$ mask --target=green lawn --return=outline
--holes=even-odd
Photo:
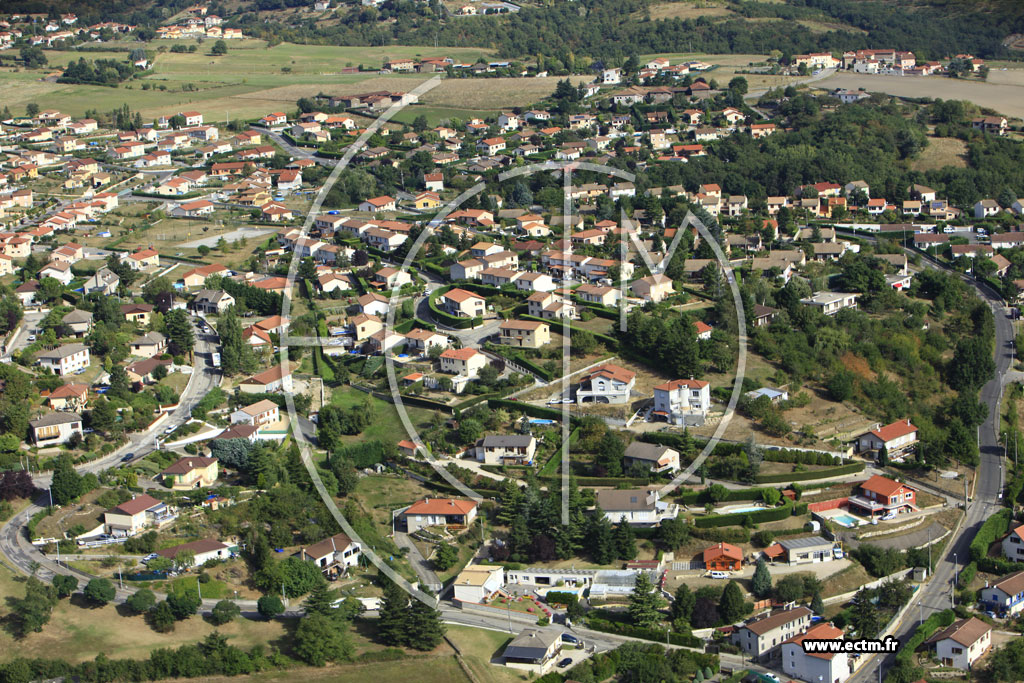
[[[454,625],[447,625],[447,636],[460,650],[465,663],[480,683],[503,683],[528,680],[526,672],[520,672],[490,663],[498,658],[512,638],[510,634],[501,632]]]

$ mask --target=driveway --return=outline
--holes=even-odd
[[[407,557],[421,584],[429,588],[436,593],[440,591],[443,585],[440,579],[433,571],[429,562],[423,556],[408,534],[396,531],[393,539],[400,548],[408,548]]]
[[[890,537],[868,538],[861,541],[854,538],[854,532],[837,532],[847,548],[856,548],[863,543],[885,549],[894,548],[903,550],[903,549],[923,546],[947,533],[947,529],[936,521],[908,533]]]

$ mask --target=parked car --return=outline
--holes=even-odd
[[[558,662],[558,668],[565,668],[572,664],[572,659],[567,657]]]
[[[841,548],[835,547],[837,548],[833,548],[833,555],[835,559],[842,559],[844,556],[844,552]]]
[[[562,632],[561,637],[562,642],[574,644],[578,644],[579,642],[578,638],[571,634]]]
[[[160,556],[156,553],[150,553],[143,558],[142,561],[144,564],[149,562],[150,561]]]
[[[882,519],[884,521],[892,520],[896,518],[897,514],[895,511],[890,511],[883,516]]]
[[[169,427],[165,429],[164,434],[170,434],[176,430],[178,426],[169,426]]]
[[[729,578],[728,572],[722,571],[710,571],[708,576],[713,579],[725,579]]]

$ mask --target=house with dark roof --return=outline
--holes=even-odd
[[[82,435],[82,417],[76,412],[54,412],[29,421],[32,441],[36,446],[49,446],[63,444],[69,441],[74,434]]]
[[[765,658],[780,648],[783,642],[805,632],[811,623],[812,611],[806,607],[799,607],[780,610],[754,619],[734,631],[731,637],[732,643],[739,646],[752,658]]]
[[[561,648],[561,635],[558,629],[547,629],[527,628],[520,632],[506,647],[503,653],[503,664],[508,667],[526,671],[539,675],[547,673],[554,665]]]
[[[968,670],[972,669],[974,663],[991,649],[992,626],[974,616],[955,621],[949,626],[931,636],[926,643],[935,647],[936,655],[942,666]]]
[[[489,435],[478,440],[475,447],[476,460],[485,464],[496,465],[532,465],[536,448],[537,440],[530,434],[515,434],[513,435]]]
[[[422,528],[430,526],[446,526],[465,527],[470,525],[476,517],[479,508],[475,501],[449,498],[425,498],[398,512],[396,518],[397,524],[405,528],[407,532],[412,533]]]
[[[640,441],[634,441],[625,449],[623,466],[626,471],[637,465],[647,471],[658,473],[668,471],[674,472],[680,470],[679,452],[664,445],[648,443]]]
[[[322,572],[330,577],[345,573],[349,567],[357,565],[359,561],[361,550],[361,545],[343,533],[339,533],[317,543],[300,549],[295,556],[305,561],[313,562]]]
[[[979,601],[985,605],[987,609],[994,612],[1001,618],[1011,617],[1024,610],[1024,571],[1019,571],[1006,576],[990,586],[987,586],[980,591]]]
[[[661,500],[658,489],[650,488],[646,489],[617,489],[599,490],[596,495],[598,504],[608,520],[616,524],[624,520],[631,525],[644,526],[653,526],[659,524],[664,519],[675,518],[678,513],[678,505]]]
[[[834,560],[833,542],[820,536],[811,536],[799,538],[783,538],[777,544],[782,550],[781,558],[791,566],[796,565]]]

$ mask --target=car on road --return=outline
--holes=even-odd
[[[562,632],[561,637],[562,642],[574,644],[578,644],[579,642],[578,638],[571,634]]]
[[[178,426],[169,426],[169,427],[165,429],[164,434],[170,434],[176,430]]]
[[[36,335],[34,334],[30,334],[28,337],[28,341],[31,342],[35,342],[36,340]]]
[[[128,462],[132,460],[135,456],[135,454],[133,453],[127,453],[121,460],[121,462]]]
[[[781,683],[780,678],[776,674],[772,673],[759,673],[758,675],[761,679],[767,683]]]
[[[557,663],[558,668],[565,668],[572,664],[572,658],[566,657]]]
[[[149,562],[150,561],[160,556],[156,553],[150,553],[143,558],[142,561],[144,564]]]

